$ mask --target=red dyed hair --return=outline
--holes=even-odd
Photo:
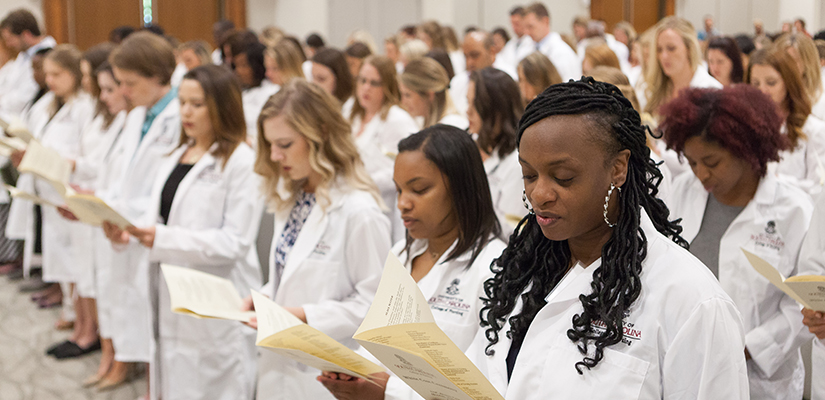
[[[690,88],[682,90],[679,96],[662,107],[663,121],[659,127],[663,132],[667,147],[683,155],[685,142],[692,137],[699,137],[708,142],[716,143],[735,156],[748,162],[761,178],[767,171],[767,162],[779,160],[779,151],[790,148],[790,141],[780,130],[783,123],[772,100],[757,89],[747,85],[735,85],[722,89],[706,89]]]

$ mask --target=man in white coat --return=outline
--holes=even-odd
[[[536,50],[547,56],[551,61],[564,81],[571,79],[580,79],[582,74],[581,63],[574,50],[568,45],[564,41],[559,34],[550,30],[550,17],[549,12],[543,4],[537,2],[532,4],[526,9],[527,11],[524,21],[528,33],[532,39],[536,44]]]
[[[128,115],[121,144],[124,148],[122,155],[125,166],[118,184],[110,190],[108,200],[115,209],[131,221],[141,221],[149,208],[151,192],[162,158],[168,155],[179,143],[181,126],[177,90],[171,87],[170,80],[176,65],[172,48],[163,38],[148,32],[141,32],[129,36],[109,57],[115,76],[124,90],[124,94],[135,107]],[[113,311],[113,341],[116,351],[116,360],[123,362],[149,362],[152,358],[152,345],[151,341],[153,325],[151,317],[149,261],[149,251],[134,239],[116,253],[113,262],[112,283],[119,286],[120,300]],[[106,223],[107,236],[112,238],[111,225]]]
[[[524,22],[526,11],[522,6],[516,6],[510,12],[510,22],[515,36],[509,40],[497,56],[497,59],[507,63],[515,69],[519,62],[528,55],[536,50],[535,45],[532,39],[527,33]]]
[[[491,66],[505,72],[517,81],[517,74],[515,68],[507,63],[497,60],[496,55],[492,50],[493,42],[489,33],[482,31],[474,31],[465,35],[462,47],[465,56],[466,64],[466,71],[453,77],[450,83],[450,94],[457,112],[461,115],[465,115],[469,106],[467,98],[467,92],[470,80],[470,74],[474,71],[480,70]]]
[[[6,45],[19,52],[11,67],[0,86],[0,112],[19,116],[23,111],[27,103],[31,101],[40,88],[34,79],[31,61],[33,55],[42,48],[50,48],[56,46],[55,40],[50,36],[42,35],[36,19],[30,11],[23,9],[18,9],[8,14],[0,23],[0,33]]]

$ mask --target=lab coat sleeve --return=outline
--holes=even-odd
[[[369,208],[354,213],[348,222],[345,255],[344,275],[337,279],[348,279],[352,286],[352,291],[341,300],[329,300],[314,304],[307,304],[303,306],[308,324],[323,332],[328,333],[334,339],[339,341],[350,340],[368,311],[378,286],[384,262],[391,247],[389,220],[376,208]]]
[[[229,186],[224,211],[223,224],[220,228],[206,229],[194,229],[178,226],[156,225],[155,239],[150,255],[153,261],[162,260],[166,263],[184,265],[193,264],[211,266],[226,265],[245,257],[255,242],[264,202],[259,192],[259,179],[246,164],[230,166],[231,162],[226,168],[234,168],[227,180]]]
[[[668,348],[662,363],[662,379],[663,399],[669,400],[684,399],[739,399],[746,400],[750,397],[747,370],[744,354],[744,331],[743,324],[735,305],[732,301],[720,298],[712,298],[699,304],[688,317]]]
[[[796,350],[806,341],[811,340],[812,335],[808,333],[802,322],[802,316],[799,305],[785,294],[781,299],[778,306],[779,312],[775,313],[772,317],[746,334],[745,343],[754,363],[768,376],[772,376],[787,360],[789,356],[794,355]]]

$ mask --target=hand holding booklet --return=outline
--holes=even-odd
[[[384,369],[359,355],[349,348],[336,341],[327,335],[304,323],[291,313],[258,292],[252,290],[252,297],[258,324],[258,332],[256,345],[264,347],[281,355],[322,371],[341,373],[360,378],[373,382],[372,374],[384,372]]]
[[[120,214],[99,198],[93,195],[77,194],[68,184],[71,173],[71,164],[63,158],[55,150],[42,146],[38,141],[31,141],[18,169],[22,173],[30,173],[48,182],[62,197],[68,209],[83,223],[94,226],[101,226],[103,221],[108,221],[123,229],[134,225]],[[57,200],[52,200],[46,205],[53,205]]]
[[[395,255],[390,253],[374,300],[363,322],[353,338],[426,400],[504,400],[501,395],[478,369],[436,324],[427,301],[416,283]]]
[[[787,294],[796,301],[805,307],[816,311],[825,312],[825,276],[805,275],[793,276],[785,279],[779,271],[769,263],[760,257],[744,249],[742,249],[746,257],[754,268],[758,272],[778,288]]]
[[[161,269],[169,291],[171,308],[173,312],[193,316],[197,318],[214,318],[234,320],[246,322],[256,315],[254,311],[241,311],[242,305],[242,300],[235,287],[229,280],[206,273],[188,268],[162,264]]]

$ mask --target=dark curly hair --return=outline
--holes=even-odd
[[[747,85],[734,85],[723,89],[707,89],[689,88],[682,91],[678,97],[662,107],[661,114],[664,118],[659,127],[663,133],[668,148],[682,155],[686,140],[697,136],[708,142],[716,143],[737,157],[747,161],[760,177],[766,174],[768,161],[779,161],[779,151],[790,147],[790,142],[786,135],[779,133],[783,122],[778,114],[776,106],[770,98],[754,87]]]
[[[551,86],[530,103],[519,123],[518,143],[527,128],[539,121],[555,115],[584,115],[597,126],[603,149],[609,156],[625,149],[631,150],[626,179],[619,197],[620,214],[612,235],[601,250],[601,265],[593,272],[592,293],[579,296],[583,311],[572,318],[572,327],[567,332],[568,338],[576,344],[584,358],[574,365],[579,374],[595,366],[603,359],[605,347],[618,343],[623,338],[622,325],[628,311],[641,292],[642,263],[646,256],[647,240],[640,226],[642,213],[646,211],[657,230],[683,247],[687,247],[686,241],[679,236],[681,229],[677,221],[668,221],[669,212],[663,201],[656,197],[662,176],[655,162],[650,159],[650,151],[646,144],[646,128],[642,126],[639,115],[617,87],[585,77],[581,80]],[[544,299],[563,277],[572,258],[567,242],[547,240],[532,213],[523,219],[511,237],[507,248],[491,267],[495,275],[484,284],[486,296],[481,318],[489,343],[486,354],[492,355],[492,345],[497,342],[506,317],[512,328],[506,334],[516,343],[521,342],[536,314],[546,303]],[[606,330],[594,330],[590,324],[598,320],[604,322]],[[524,305],[518,314],[510,316],[519,297]],[[590,356],[589,347],[593,343],[596,351]]]

